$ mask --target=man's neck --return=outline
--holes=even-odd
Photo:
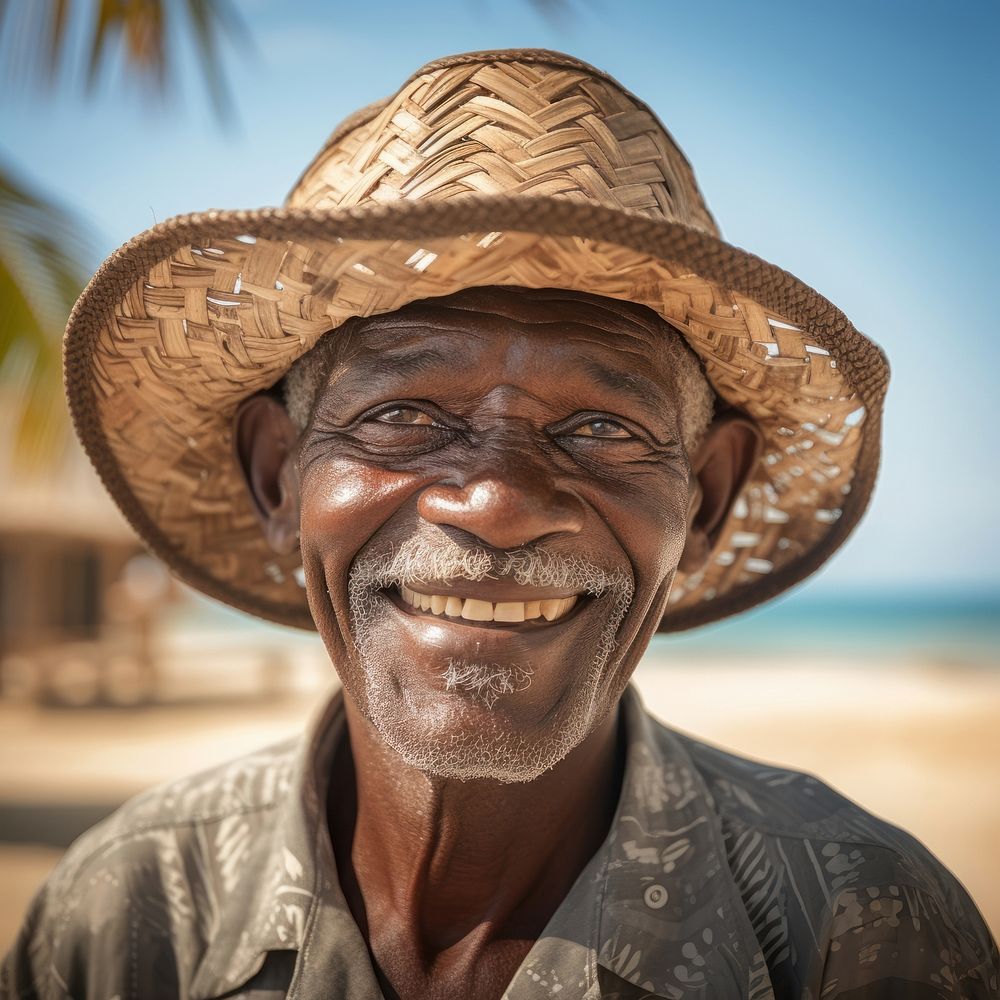
[[[603,721],[591,735],[555,767],[531,782],[503,783],[491,780],[458,781],[431,777],[407,765],[380,737],[351,701],[345,701],[350,739],[336,761],[333,785],[338,794],[330,804],[330,827],[341,883],[353,912],[377,959],[378,941],[409,952],[427,971],[449,956],[463,966],[498,942],[519,942],[525,950],[535,940],[607,833],[617,804],[624,758],[617,711]]]

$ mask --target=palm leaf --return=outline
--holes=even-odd
[[[109,43],[117,36],[123,41],[126,62],[133,73],[154,83],[157,89],[163,91],[166,80],[165,15],[163,0],[99,0],[93,24],[87,72],[87,86],[92,87],[107,59]]]
[[[180,38],[194,46],[200,69],[214,109],[221,121],[232,121],[233,106],[220,59],[220,37],[227,34],[244,52],[253,54],[254,45],[242,19],[230,0],[75,0],[0,0],[0,52],[4,66],[4,85],[12,90],[31,81],[51,85],[60,75],[81,66],[86,87],[92,89],[119,49],[129,79],[146,83],[153,93],[166,94],[175,89],[174,56]],[[67,50],[67,37],[79,38],[86,47],[82,53]],[[68,30],[74,17],[79,30]]]
[[[36,465],[55,456],[66,439],[68,423],[62,397],[60,354],[60,337],[71,308],[84,283],[91,255],[78,222],[67,212],[26,188],[0,160],[0,389],[12,404],[15,422],[14,455],[18,464]],[[92,88],[116,48],[121,47],[127,72],[163,94],[168,88],[172,39],[185,36],[194,46],[216,113],[224,120],[232,121],[232,104],[220,66],[219,37],[224,31],[248,48],[253,44],[230,0],[91,0],[81,6],[81,0],[0,0],[0,45],[9,85],[32,80],[51,85],[62,71],[80,61],[67,48],[67,26],[72,16],[83,17],[89,44],[84,58],[86,83]],[[167,17],[185,16],[173,34]]]
[[[90,254],[79,223],[71,214],[30,191],[0,162],[0,389],[12,396],[17,425],[14,429],[14,458],[20,465],[36,465],[54,456],[65,442],[68,423],[61,389],[60,338],[71,308],[84,284]]]
[[[215,0],[211,3],[204,0],[186,0],[187,15],[191,28],[191,37],[199,53],[201,66],[214,109],[220,120],[231,119],[234,109],[225,79],[220,68],[222,64],[217,45],[218,33],[226,31],[234,41],[240,45],[245,54],[256,54],[256,49],[249,33],[234,7],[226,0]]]

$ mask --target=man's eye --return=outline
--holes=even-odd
[[[373,419],[379,422],[384,423],[411,426],[442,426],[434,421],[432,417],[425,412],[414,407],[396,407],[377,414]]]
[[[607,439],[628,439],[634,437],[627,429],[615,421],[603,419],[596,419],[581,425],[572,432],[574,436],[584,436]]]

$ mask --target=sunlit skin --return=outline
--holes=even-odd
[[[664,612],[674,571],[700,566],[761,444],[753,423],[737,415],[717,419],[692,457],[679,444],[675,394],[655,335],[630,307],[571,293],[481,289],[450,300],[430,300],[366,322],[335,366],[302,439],[281,405],[271,394],[252,397],[236,415],[237,448],[266,536],[278,552],[300,543],[309,601],[317,628],[343,681],[349,738],[335,765],[329,824],[339,878],[387,998],[498,997],[608,830],[620,790],[623,759],[616,704]],[[464,546],[506,551],[532,545],[628,572],[635,596],[616,633],[616,648],[582,709],[574,698],[589,674],[609,599],[582,599],[563,620],[482,624],[421,613],[386,593],[372,626],[388,674],[391,706],[408,737],[444,744],[479,732],[497,740],[513,732],[528,746],[544,745],[567,713],[585,711],[585,736],[555,765],[530,781],[456,780],[415,768],[389,747],[372,721],[348,611],[347,580],[354,560],[388,545],[445,535]],[[440,676],[443,656],[475,657],[534,664],[532,684],[490,706],[464,692],[446,691]],[[525,595],[512,580],[454,584],[460,595],[495,601],[564,596],[535,590]]]

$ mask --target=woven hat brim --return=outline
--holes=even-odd
[[[817,502],[818,524],[768,543],[770,559],[735,541],[764,535],[746,527],[783,517],[773,469],[761,469],[754,488],[772,492],[759,498],[741,497],[716,551],[714,577],[679,581],[661,630],[678,631],[731,615],[772,598],[815,571],[847,538],[866,509],[878,469],[881,414],[888,378],[885,356],[832,303],[789,273],[710,234],[667,220],[563,197],[469,196],[442,202],[399,202],[333,210],[281,209],[195,213],[170,219],[133,239],[110,257],[93,278],[70,316],[65,342],[65,383],[77,432],[101,479],[137,532],[183,581],[225,603],[281,624],[313,628],[304,593],[294,581],[294,562],[267,555],[229,445],[232,414],[241,399],[278,381],[294,360],[348,316],[387,311],[409,300],[499,281],[481,262],[493,243],[531,237],[537,255],[549,248],[536,285],[581,288],[579,263],[599,261],[609,282],[582,282],[584,289],[654,305],[664,292],[648,274],[705,284],[709,313],[696,314],[709,339],[698,338],[663,306],[658,310],[681,329],[702,357],[711,348],[710,380],[731,405],[782,397],[782,385],[822,417],[805,434],[801,412],[774,412],[762,461],[773,465],[824,440],[835,443],[839,456],[820,474],[842,493],[834,510]],[[312,261],[353,259],[352,268],[373,271],[361,258],[383,261],[403,248],[417,250],[391,270],[393,297],[345,295],[346,284]],[[483,250],[474,260],[456,264],[447,283],[436,285],[418,255],[435,244]],[[224,324],[205,315],[214,295],[232,295],[233,316]],[[760,393],[760,374],[732,361],[736,350],[760,360],[758,367],[779,389]],[[212,264],[240,257],[228,270],[239,285],[221,288]],[[283,261],[294,258],[298,265],[295,279],[273,280]],[[275,299],[298,295],[299,312],[272,309]],[[863,417],[847,428],[839,420],[849,410]],[[823,365],[824,379],[810,383],[810,366]],[[798,490],[793,465],[782,493]],[[781,340],[793,341],[792,356],[781,355]],[[763,325],[759,340],[745,324]],[[784,432],[807,440],[781,441]],[[633,275],[648,275],[642,288]]]

